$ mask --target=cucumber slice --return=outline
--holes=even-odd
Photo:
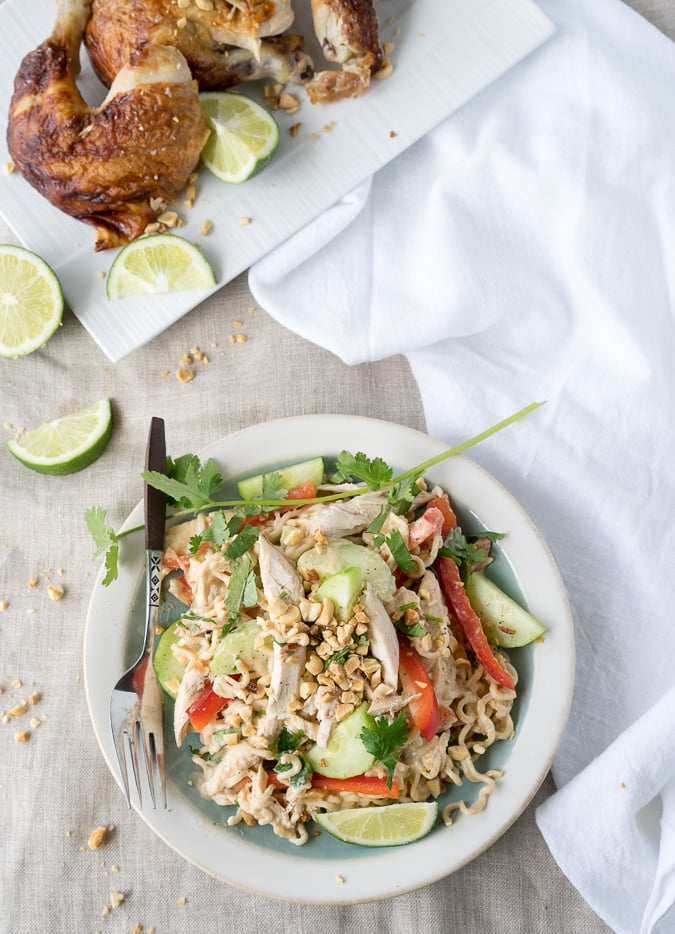
[[[482,623],[488,641],[505,648],[514,648],[523,646],[540,637],[547,629],[526,610],[513,600],[480,571],[469,575],[466,585],[466,592],[472,606]]]
[[[347,717],[335,726],[327,747],[322,747],[315,744],[309,749],[306,757],[313,770],[323,776],[341,779],[363,774],[375,763],[375,757],[367,751],[360,737],[363,727],[373,728],[375,720],[367,713],[368,703],[363,703]]]
[[[239,658],[253,673],[262,674],[267,671],[271,657],[271,650],[272,636],[269,637],[270,648],[256,648],[255,644],[256,638],[261,631],[259,623],[255,620],[250,620],[240,625],[225,636],[220,642],[215,651],[210,667],[210,672],[212,676],[231,674],[237,670],[236,663]]]
[[[379,553],[362,545],[346,541],[334,541],[320,546],[316,546],[303,553],[297,561],[297,569],[301,573],[312,570],[316,571],[320,578],[325,578],[347,568],[354,567],[359,569],[364,580],[369,582],[379,597],[384,601],[391,600],[395,590],[395,581],[391,571]]]
[[[344,622],[348,621],[352,614],[352,609],[358,598],[364,584],[364,580],[361,570],[356,567],[350,567],[326,578],[316,591],[316,597],[323,601],[324,598],[328,598],[333,602],[335,615],[339,621]]]
[[[153,665],[159,684],[168,696],[175,700],[176,693],[168,686],[176,681],[181,682],[185,671],[185,666],[180,663],[173,654],[172,647],[180,638],[175,632],[181,620],[177,620],[168,627],[162,634],[157,644],[153,660]]]
[[[324,474],[324,461],[322,457],[318,457],[285,467],[277,471],[272,471],[244,479],[238,482],[237,486],[240,496],[246,500],[258,498],[262,495],[264,478],[271,473],[278,473],[285,489],[290,490],[300,486],[309,481],[317,487],[323,482]]]

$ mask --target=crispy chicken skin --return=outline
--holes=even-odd
[[[57,20],[50,38],[25,57],[16,76],[8,126],[8,147],[14,163],[31,185],[62,211],[94,226],[97,232],[96,250],[118,246],[136,238],[184,186],[195,167],[209,131],[199,105],[198,90],[182,54],[173,48],[152,46],[139,50],[117,76],[104,102],[96,109],[86,106],[74,80],[79,71],[79,50],[90,7],[88,0],[59,0]]]
[[[222,89],[250,80],[270,78],[282,83],[300,83],[313,76],[312,60],[303,52],[303,40],[299,35],[279,36],[294,22],[290,0],[238,0],[237,4],[219,0],[205,0],[202,5],[213,5],[213,10],[203,10],[193,1],[181,6],[177,0],[94,0],[91,18],[87,26],[85,40],[93,66],[103,82],[108,86],[134,50],[146,44],[175,46],[183,53],[201,89]]]
[[[311,0],[314,29],[326,59],[340,65],[343,70],[329,70],[320,72],[307,84],[307,91],[312,103],[321,103],[347,97],[356,97],[364,93],[369,85],[371,76],[382,65],[383,57],[379,41],[377,17],[372,0]]]

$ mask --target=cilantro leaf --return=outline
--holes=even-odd
[[[205,528],[201,534],[192,536],[189,545],[189,550],[191,554],[195,554],[202,542],[209,542],[213,544],[217,547],[221,547],[235,534],[240,530],[242,523],[241,517],[237,515],[233,516],[228,520],[225,513],[221,511],[213,514],[211,524]]]
[[[286,752],[294,752],[298,747],[305,734],[302,730],[294,731],[289,730],[284,724],[281,729],[274,748],[279,756]]]
[[[401,533],[398,529],[394,529],[386,538],[386,542],[396,563],[403,573],[410,576],[416,572],[417,566],[413,560],[411,555]]]
[[[393,619],[392,621],[395,627],[405,635],[411,637],[422,637],[428,634],[428,630],[423,627],[420,623],[415,623],[408,625],[401,619]]]
[[[332,663],[343,664],[354,650],[354,644],[349,644],[344,646],[336,651],[324,661],[322,671],[326,671]]]
[[[170,501],[181,507],[196,511],[212,504],[212,497],[222,484],[222,478],[215,460],[209,458],[203,466],[198,457],[187,453],[174,462],[169,459],[167,463],[167,475],[157,471],[143,471],[141,475],[148,484],[164,493]]]
[[[406,715],[404,711],[400,711],[396,718],[390,723],[385,716],[375,719],[372,727],[363,727],[360,736],[362,742],[367,751],[387,768],[387,786],[391,789],[393,781],[394,770],[400,756],[400,751],[407,740],[410,732]]]
[[[233,564],[233,567],[224,603],[226,609],[228,613],[228,619],[232,622],[237,620],[247,587],[249,575],[252,571],[252,562],[247,553],[241,557],[236,559]]]
[[[383,507],[379,514],[374,518],[366,530],[367,532],[378,536],[389,514],[390,509],[386,507]]]
[[[504,538],[504,533],[488,532],[483,532],[478,535],[465,536],[460,527],[451,529],[439,551],[439,555],[452,558],[460,567],[464,564],[470,567],[483,561],[488,557],[488,548],[484,541],[494,542]]]
[[[280,473],[276,471],[262,475],[262,489],[260,499],[265,500],[281,500],[285,499],[288,491],[284,485]]]
[[[259,532],[255,526],[251,525],[245,525],[239,533],[234,538],[228,547],[225,552],[225,557],[230,560],[234,560],[245,554],[257,540]]]
[[[242,603],[246,608],[255,606],[258,602],[258,595],[256,579],[253,571],[251,569],[247,576],[242,595]]]
[[[416,602],[412,602],[398,607],[397,611],[391,618],[395,627],[404,634],[411,637],[423,637],[429,632],[418,622],[411,624],[406,624],[403,615],[407,609],[413,609],[417,610],[418,606]]]
[[[295,787],[306,784],[310,781],[313,770],[308,761],[303,757],[299,757],[301,762],[301,769],[289,779],[291,786]],[[289,762],[278,762],[274,768],[274,772],[281,773],[288,771],[293,767],[293,763]]]
[[[369,490],[378,490],[389,483],[393,476],[393,470],[381,457],[370,459],[363,453],[359,452],[355,455],[343,449],[338,457],[336,463],[339,476],[343,479],[354,478],[364,481]]]
[[[106,511],[101,507],[91,507],[85,511],[84,518],[87,526],[96,546],[95,557],[105,552],[105,563],[106,573],[102,581],[103,586],[109,586],[118,576],[119,542],[119,537],[113,528],[106,523]]]
[[[421,473],[417,473],[405,480],[394,484],[389,492],[388,498],[388,502],[391,508],[395,511],[397,515],[404,515],[411,507],[413,502],[420,491],[417,482],[422,475]]]

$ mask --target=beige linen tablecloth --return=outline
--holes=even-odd
[[[278,417],[310,413],[346,413],[376,417],[425,430],[418,392],[405,361],[399,358],[353,368],[283,329],[254,304],[242,276],[147,346],[117,364],[110,364],[71,314],[46,348],[23,360],[0,362],[1,418],[3,438],[107,395],[114,401],[115,431],[105,455],[86,471],[64,478],[42,477],[28,471],[1,449],[4,496],[0,542],[0,714],[32,696],[35,702],[26,713],[0,724],[0,811],[1,815],[0,934],[123,934],[154,929],[159,934],[201,934],[206,931],[343,932],[403,931],[520,934],[599,934],[608,930],[560,873],[534,823],[534,807],[554,790],[550,777],[522,817],[490,850],[445,880],[397,899],[347,907],[317,907],[275,902],[234,889],[194,869],[153,834],[135,813],[128,810],[99,750],[89,720],[82,673],[82,643],[87,607],[98,567],[82,515],[88,506],[102,504],[117,527],[143,494],[139,477],[150,416],[165,417],[169,452],[177,456],[241,428]],[[675,5],[669,0],[632,0],[631,5],[671,35],[675,34]],[[197,346],[209,359],[194,365],[195,379],[183,384],[175,376],[182,355]],[[100,849],[88,848],[89,834],[98,826],[112,827]],[[107,914],[111,892],[123,893],[124,901]],[[62,599],[50,599],[49,585],[63,586]],[[0,242],[13,240],[11,233],[0,225]],[[22,744],[14,738],[25,731],[30,735]],[[232,344],[233,333],[247,338]]]

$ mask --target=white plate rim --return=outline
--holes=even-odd
[[[503,550],[516,571],[517,579],[531,610],[550,626],[544,640],[537,646],[529,707],[516,736],[505,774],[485,810],[414,844],[414,861],[408,848],[370,851],[352,864],[349,859],[294,860],[293,855],[267,851],[214,826],[175,793],[170,811],[138,811],[143,819],[160,838],[191,863],[224,882],[259,895],[295,903],[344,905],[373,901],[408,892],[442,879],[477,857],[501,837],[529,804],[548,772],[563,735],[573,696],[575,652],[571,611],[560,575],[550,551],[528,514],[502,485],[474,461],[462,454],[433,468],[426,475],[445,486],[457,502],[470,507],[488,527],[508,531]],[[447,449],[447,445],[413,429],[364,416],[304,415],[266,422],[229,434],[199,451],[200,458],[213,457],[233,476],[274,463],[287,463],[317,454],[337,454],[341,449],[360,450],[402,467],[412,466]],[[89,605],[84,638],[84,674],[86,695],[95,734],[109,768],[119,784],[107,716],[110,690],[123,665],[125,617],[142,578],[142,535],[136,532],[125,539],[125,559],[120,568],[120,578],[109,588],[102,588],[103,567],[99,572]],[[122,527],[133,528],[144,520],[139,502]],[[401,853],[406,854],[404,874],[400,872]],[[481,494],[480,505],[472,496]]]

